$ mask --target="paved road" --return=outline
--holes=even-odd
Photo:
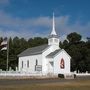
[[[88,80],[90,80],[90,77],[81,77],[83,78],[78,78],[69,80],[67,79],[68,80],[64,79],[59,79],[61,78],[53,79],[20,79],[22,80],[16,79],[0,79],[0,85],[19,85],[32,84],[36,84],[49,83],[54,83],[59,82],[60,83],[67,82],[71,82],[81,80],[85,80],[83,79]]]

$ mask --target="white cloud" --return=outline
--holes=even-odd
[[[9,0],[0,0],[0,4],[9,4]]]
[[[24,19],[20,18],[15,18],[11,17],[11,15],[4,13],[6,12],[0,11],[0,36],[12,36],[12,37],[16,36],[28,38],[36,36],[48,36],[48,33],[51,31],[52,27],[52,18],[47,16],[48,17],[41,17]],[[79,22],[79,20],[75,20],[77,21],[73,24],[70,24],[69,22],[70,18],[69,15],[65,15],[67,16],[60,16],[55,18],[56,26],[56,30],[60,36],[62,40],[67,37],[66,36],[66,35],[72,32],[77,32],[86,37],[88,35],[90,28],[90,22],[86,22],[88,23],[86,25],[82,25],[82,24],[76,22]],[[46,29],[43,29],[44,28]]]
[[[12,37],[12,38],[16,36],[23,37],[27,39],[30,37],[33,37],[33,33],[29,32],[30,31],[21,31],[23,32],[18,31],[18,32],[14,30],[10,30],[6,31],[1,28],[0,29],[0,37]]]

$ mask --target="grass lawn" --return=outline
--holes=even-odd
[[[4,86],[6,85],[1,86],[0,84],[0,90],[90,90],[90,80],[81,80],[77,81],[69,82],[71,81],[67,82],[57,83],[51,83],[37,84],[33,84],[19,85],[8,85]]]

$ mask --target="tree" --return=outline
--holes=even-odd
[[[33,47],[38,46],[43,44],[47,44],[47,40],[48,42],[47,38],[36,37],[32,39],[31,37],[28,41],[29,47]]]
[[[64,40],[63,43],[63,48],[66,49],[67,49],[69,44],[67,40]]]
[[[87,71],[87,66],[86,68],[87,64],[86,62],[88,61],[86,60],[87,54],[87,47],[85,42],[83,41],[81,41],[81,37],[83,37],[75,32],[71,33],[67,36],[67,38],[69,42],[68,44],[65,43],[66,41],[63,43],[65,45],[63,46],[68,48],[65,48],[67,52],[69,53],[72,58],[71,61],[71,69],[72,71],[77,70],[77,71],[80,70],[78,71],[83,72]]]
[[[80,41],[81,39],[81,35],[76,33],[77,32],[74,32],[68,35],[67,36],[68,41],[69,39],[69,43],[76,43]]]
[[[85,72],[86,72],[86,66],[84,60],[83,60],[79,62],[78,68],[79,72],[82,72],[80,73]]]
[[[87,70],[90,74],[90,41],[89,39],[86,43],[86,45],[87,49],[85,51],[87,52],[86,57],[86,64]]]

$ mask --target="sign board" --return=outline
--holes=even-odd
[[[36,65],[36,67],[35,65],[36,71],[42,71],[42,65]]]

